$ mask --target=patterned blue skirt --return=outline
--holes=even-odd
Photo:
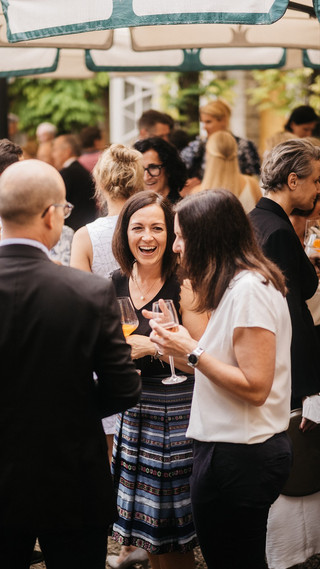
[[[186,382],[175,385],[163,385],[160,376],[156,378],[142,378],[143,388],[140,403],[135,407],[118,416],[113,453],[113,471],[117,493],[117,501],[119,518],[113,527],[113,538],[122,545],[134,545],[144,549],[153,554],[161,554],[174,551],[186,552],[198,545],[192,519],[189,483],[192,467],[192,442],[184,436],[188,425],[194,382],[194,378],[189,376]]]

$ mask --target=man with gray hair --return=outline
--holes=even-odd
[[[292,323],[291,363],[292,373],[292,409],[301,408],[305,397],[320,393],[320,365],[319,358],[320,344],[314,328],[312,317],[305,301],[312,297],[318,286],[318,279],[314,266],[308,258],[298,237],[288,217],[295,208],[306,211],[312,210],[320,190],[320,149],[304,139],[292,139],[278,145],[269,152],[264,161],[261,174],[262,184],[266,194],[257,204],[250,214],[260,244],[266,256],[276,263],[285,275],[288,289],[287,299]],[[303,411],[301,430],[307,430],[311,425]]]
[[[0,177],[0,213],[3,225],[3,240],[0,244],[0,294],[1,304],[0,349],[1,372],[0,385],[0,556],[2,569],[24,569],[28,567],[37,537],[48,568],[54,569],[105,569],[108,527],[117,517],[105,438],[100,418],[123,410],[136,404],[140,394],[141,382],[130,356],[130,349],[122,333],[119,310],[112,284],[97,276],[55,264],[48,258],[48,252],[58,240],[64,221],[72,209],[72,204],[66,202],[65,189],[62,177],[51,165],[35,160],[29,160],[10,165]]]

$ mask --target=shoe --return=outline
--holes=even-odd
[[[44,557],[41,551],[34,550],[32,556],[30,563],[30,566],[41,562],[44,561]]]
[[[126,569],[137,563],[140,563],[144,569],[148,569],[148,555],[146,551],[138,547],[137,549],[130,553],[128,555],[119,565],[118,561],[119,557],[114,555],[107,556],[107,561],[111,568],[112,569]]]

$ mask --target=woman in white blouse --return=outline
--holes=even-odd
[[[195,387],[187,436],[194,439],[194,463],[191,481],[191,494],[194,520],[201,548],[209,569],[265,569],[265,548],[266,526],[269,508],[277,497],[288,476],[291,465],[291,445],[285,432],[289,421],[291,384],[290,363],[291,323],[285,296],[286,290],[283,275],[273,263],[266,259],[257,245],[250,224],[240,203],[232,193],[226,190],[208,190],[186,198],[176,206],[174,251],[180,253],[182,264],[199,298],[198,312],[213,311],[206,330],[198,343],[182,326],[174,333],[162,328],[159,321],[151,320],[152,331],[151,337],[160,352],[185,359],[186,369],[190,366],[195,368]]]

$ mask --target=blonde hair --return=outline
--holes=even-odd
[[[231,110],[229,106],[223,101],[218,99],[209,102],[205,105],[200,107],[200,113],[204,113],[212,116],[219,120],[226,119],[226,126],[228,126],[231,115]]]
[[[229,190],[238,197],[241,192],[241,174],[238,161],[238,147],[235,138],[229,133],[225,131],[219,131],[209,136],[206,146],[206,163],[204,177],[201,185],[202,189],[214,189],[223,188]]]
[[[144,189],[143,176],[144,178],[144,170],[142,164],[142,154],[136,150],[132,149],[121,144],[113,144],[103,152],[94,168],[92,173],[96,186],[95,196],[101,205],[106,201],[106,195],[115,200],[119,199],[126,200],[137,191]]]

